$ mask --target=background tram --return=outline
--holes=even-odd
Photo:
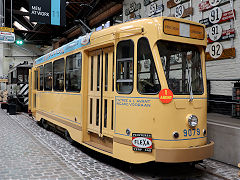
[[[157,17],[131,21],[83,36],[35,60],[34,66],[30,71],[30,80],[29,109],[37,120],[47,129],[50,125],[62,130],[68,139],[72,139],[91,149],[124,161],[134,163],[143,163],[151,161],[162,162],[188,162],[199,161],[212,156],[214,144],[213,142],[207,142],[207,102],[205,56],[204,49],[207,43],[204,25],[186,20],[166,17]]]
[[[32,67],[32,64],[28,64],[28,62],[26,61],[24,62],[19,64],[9,69],[8,73],[8,77],[7,92],[8,92],[7,101],[9,106],[10,104],[16,106],[16,111],[21,112],[27,112],[28,110],[28,97],[29,87],[28,83],[29,79],[29,69],[33,68]]]

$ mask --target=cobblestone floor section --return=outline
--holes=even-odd
[[[23,115],[15,115],[9,116],[0,108],[0,151],[5,153],[0,153],[0,161],[5,163],[0,163],[0,179],[5,178],[20,179],[24,178],[31,179],[75,179],[114,179],[118,180],[133,179],[125,173],[115,168],[102,163],[90,157],[72,145],[67,141],[58,135],[50,131],[47,131],[37,125],[35,121]]]
[[[5,179],[95,179],[128,180],[135,179],[184,179],[215,180],[220,179],[239,180],[238,173],[239,169],[235,167],[211,160],[204,160],[203,164],[210,173],[204,171],[200,171],[201,167],[197,166],[197,168],[189,171],[180,169],[178,173],[171,169],[166,174],[162,168],[156,168],[156,172],[151,172],[146,169],[139,169],[132,171],[127,171],[128,173],[122,171],[123,168],[119,168],[110,164],[101,162],[91,157],[80,149],[72,145],[67,141],[58,135],[50,131],[48,131],[38,126],[34,120],[23,114],[9,116],[0,108],[0,180]]]

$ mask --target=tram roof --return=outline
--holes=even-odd
[[[142,28],[144,27],[145,28],[150,23],[156,27],[163,24],[163,19],[168,19],[188,24],[192,24],[204,27],[206,27],[202,24],[191,21],[183,19],[170,17],[151,17],[149,18],[138,19],[136,20],[130,21],[120,24],[109,27],[96,32],[89,33],[74,40],[52,51],[47,54],[40,57],[35,60],[35,65],[37,65],[67,53],[83,47],[89,45],[95,45],[100,42],[104,42],[107,41],[106,36],[112,40],[117,39],[116,34],[124,31],[128,32],[133,35],[136,34],[142,33]]]

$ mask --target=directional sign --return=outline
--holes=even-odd
[[[221,55],[222,56],[220,56],[217,58],[210,57],[212,56],[209,54],[209,52],[206,52],[206,61],[210,61],[217,60],[226,59],[235,58],[236,56],[236,52],[235,48],[231,48],[227,49],[224,49]]]
[[[212,41],[216,41],[220,39],[222,35],[222,27],[219,25],[217,24],[215,25],[210,28],[209,37]]]
[[[2,27],[0,27],[0,31],[5,32],[14,32],[14,28]]]
[[[167,7],[170,8],[172,8],[176,6],[185,2],[190,1],[188,0],[169,0],[167,3]]]
[[[210,12],[209,17],[201,20],[198,22],[205,25],[208,27],[214,25],[216,23],[221,23],[231,20],[229,19],[233,19],[235,15],[235,10],[232,11],[232,10],[225,12],[220,11],[222,10],[218,10],[221,8],[216,8],[215,10],[215,8],[211,11]]]
[[[0,42],[9,43],[14,43],[15,41],[15,34],[11,32],[0,32]]]
[[[148,17],[149,15],[149,17],[157,14],[163,12],[164,8],[163,4],[159,4],[159,5],[156,3],[152,3],[148,6],[146,6],[146,13]]]
[[[211,0],[209,1],[205,1],[200,3],[199,6],[199,11],[202,12],[200,11],[205,11],[211,9],[216,6],[225,5],[223,4],[228,3],[231,1],[229,0]]]
[[[211,57],[215,59],[219,58],[222,54],[223,50],[223,48],[221,44],[222,43],[216,42],[214,43],[210,46],[210,48],[209,53]]]
[[[213,26],[212,26],[210,30],[208,39],[208,43],[212,43],[216,41],[222,41],[227,40],[231,38],[234,38],[235,36],[235,29],[221,30],[223,31],[219,30],[219,35],[221,31],[222,32],[220,37],[219,39],[217,35],[217,37],[213,35],[210,34],[213,33],[212,27],[217,26],[215,25]],[[217,31],[217,30],[218,29],[214,30]]]
[[[175,17],[177,18],[181,18],[183,16],[184,10],[184,6],[181,4],[180,4],[176,7],[175,12]]]

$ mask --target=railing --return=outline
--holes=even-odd
[[[217,113],[229,115],[235,118],[240,118],[240,79],[209,79],[207,80],[208,96],[208,112],[212,112]],[[232,82],[232,91],[231,96],[220,95],[214,94],[211,91],[211,85],[213,81],[224,82]]]

